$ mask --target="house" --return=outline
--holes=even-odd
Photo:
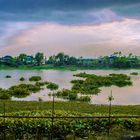
[[[3,61],[10,61],[14,58],[11,56],[7,55],[3,57],[0,59]]]
[[[34,57],[32,56],[26,56],[25,60],[23,61],[27,64],[33,64],[34,62]]]

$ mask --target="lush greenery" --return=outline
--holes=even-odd
[[[13,86],[12,86],[8,89],[0,89],[0,99],[4,100],[9,99],[13,96],[15,97],[22,98],[27,96],[31,94],[31,93],[35,93],[41,91],[39,90],[43,90],[43,86],[48,85],[47,88],[49,89],[52,87],[49,87],[49,85],[52,86],[53,90],[57,85],[57,89],[58,87],[59,86],[54,83],[49,82],[45,81],[47,82],[37,82],[34,84],[21,84]]]
[[[18,80],[23,81],[25,81],[25,79],[26,78],[22,77]]]
[[[41,77],[39,76],[33,76],[29,78],[29,81],[40,81],[41,79]]]
[[[138,75],[138,72],[133,72],[131,73],[129,74],[131,75]]]
[[[11,78],[11,76],[10,75],[6,75],[5,78]]]
[[[38,52],[34,55],[36,56],[24,54],[23,53],[16,57],[9,56],[5,56],[0,58],[0,68],[20,68],[25,69],[23,68],[40,69],[49,69],[53,68],[62,69],[67,69],[67,67],[70,69],[74,70],[77,69],[103,69],[116,68],[120,69],[120,68],[124,69],[131,68],[140,68],[140,57],[132,54],[131,52],[129,55],[124,55],[120,52],[115,52],[112,54],[108,56],[102,56],[97,58],[93,57],[89,58],[81,57],[76,57],[67,55],[61,52],[56,55],[50,56],[49,58],[45,57],[43,53]]]
[[[113,85],[115,86],[122,87],[127,86],[131,86],[132,84],[131,78],[125,74],[110,74],[106,76],[95,75],[95,74],[80,73],[73,76],[79,77],[84,79],[72,80],[71,82],[73,85],[71,89],[72,90],[64,89],[62,90],[57,92],[55,95],[58,97],[65,99],[72,100],[82,101],[86,102],[90,102],[91,99],[90,96],[84,96],[78,97],[77,93],[78,94],[79,93],[83,95],[83,94],[90,95],[97,95],[102,90],[99,88],[104,87],[108,87]]]
[[[48,89],[52,90],[56,90],[60,87],[56,84],[54,83],[49,83],[47,86]]]
[[[107,134],[109,126],[109,119],[68,119],[54,119],[54,137],[61,139],[74,139],[74,137],[81,138],[89,139],[100,138],[102,137],[102,140],[108,137]],[[1,130],[0,135],[3,136],[4,128],[6,129],[6,135],[11,137],[16,137],[16,139],[22,139],[28,137],[28,138],[39,137],[45,137],[49,138],[52,131],[51,126],[51,119],[5,119],[5,126],[3,128],[4,120],[0,118],[0,128]],[[19,116],[51,116],[52,114],[51,110],[52,106],[52,102],[32,102],[6,101],[2,101],[0,104],[0,112],[3,113],[3,107],[4,107],[3,103],[5,103],[6,111],[6,115]],[[108,116],[108,106],[102,105],[90,105],[85,103],[67,102],[55,102],[55,116],[91,116],[95,115],[102,116]],[[132,134],[137,136],[140,129],[140,119],[122,119],[118,118],[116,119],[111,119],[110,128],[110,137],[116,135],[115,140],[120,140],[120,138],[127,134],[128,135]],[[115,115],[140,115],[140,106],[136,106],[112,106],[112,114]]]
[[[53,137],[65,140],[68,135],[74,135],[77,137],[82,138],[87,137],[90,135],[95,135],[95,133],[102,134],[107,134],[109,126],[109,120],[107,119],[74,119],[72,118],[66,119],[62,118],[64,119],[54,119],[53,130],[56,133],[53,133]],[[52,130],[51,119],[6,119],[5,122],[5,126],[6,124],[5,131],[10,135],[14,135],[18,139],[23,139],[27,134],[30,135],[36,135],[49,138],[52,133]],[[114,129],[114,127],[117,131],[117,127],[119,127],[123,129],[135,131],[139,131],[140,129],[140,119],[111,119],[110,125],[110,129]],[[15,116],[51,116],[52,111],[25,111],[24,112],[10,113],[6,115]],[[101,116],[107,114],[88,114],[76,112],[64,111],[59,110],[55,111],[55,116],[89,116],[96,115]],[[4,122],[2,118],[0,121],[1,136],[2,135],[4,131],[4,127],[3,126]]]
[[[52,102],[50,101],[45,102],[29,101],[6,101],[1,100],[0,103],[0,112],[2,115],[4,107],[3,103],[4,104],[5,102],[5,110],[7,113],[12,112],[26,111],[41,110],[39,111],[47,110],[51,110],[52,108]],[[93,113],[106,114],[108,113],[108,105],[97,105],[84,103],[73,101],[65,102],[55,101],[55,109],[58,110],[70,111],[74,111],[82,113],[93,114]],[[113,105],[112,108],[112,114],[122,114],[126,115],[130,114],[131,115],[140,115],[140,105],[131,105],[125,106],[117,105]],[[108,103],[107,101],[106,103]]]

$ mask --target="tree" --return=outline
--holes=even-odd
[[[37,54],[36,52],[35,59],[38,66],[42,65],[44,60],[44,54],[39,52]]]
[[[21,54],[17,57],[17,62],[20,64],[25,64],[25,62],[27,55],[23,53]]]

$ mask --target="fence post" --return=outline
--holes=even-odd
[[[51,131],[52,131],[51,134],[51,140],[53,140],[53,134],[54,136],[53,127],[54,123],[53,125],[54,121],[54,93],[53,91],[53,96],[52,109],[52,124],[51,128],[52,126]]]
[[[3,107],[4,111],[3,109],[4,121],[4,140],[6,140],[6,136],[5,127],[6,129],[5,120],[5,102],[3,103]]]
[[[111,119],[111,110],[112,104],[112,100],[114,100],[113,96],[112,95],[112,91],[111,89],[111,94],[108,98],[109,104],[109,124],[108,131],[108,135],[110,135],[110,131]]]

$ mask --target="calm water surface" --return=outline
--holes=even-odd
[[[30,83],[28,80],[28,78],[32,76],[37,75],[42,77],[42,81],[48,81],[56,83],[59,85],[60,89],[67,88],[71,88],[71,83],[69,82],[73,79],[78,79],[72,75],[81,72],[86,72],[91,74],[106,75],[110,74],[111,73],[121,73],[128,74],[128,76],[131,72],[135,71],[139,73],[139,75],[135,76],[131,76],[133,82],[133,86],[125,87],[120,88],[115,86],[101,88],[102,90],[100,94],[98,95],[93,95],[92,98],[92,103],[97,104],[106,104],[108,103],[107,99],[110,94],[111,89],[112,90],[114,98],[113,104],[121,105],[134,104],[140,104],[140,70],[86,70],[70,71],[50,70],[0,70],[0,87],[3,88],[9,88],[10,86],[19,84],[24,83]],[[48,94],[50,91],[48,89],[44,89],[46,90],[43,90],[38,93],[34,93],[29,96],[25,98],[18,98],[12,97],[12,100],[28,100],[26,101],[36,100],[40,97],[45,101],[52,100],[52,99]],[[21,77],[24,77],[26,80],[23,82],[19,81],[20,76]],[[11,75],[13,77],[9,79],[5,78],[6,74],[7,75]],[[59,100],[61,99],[56,99]]]

